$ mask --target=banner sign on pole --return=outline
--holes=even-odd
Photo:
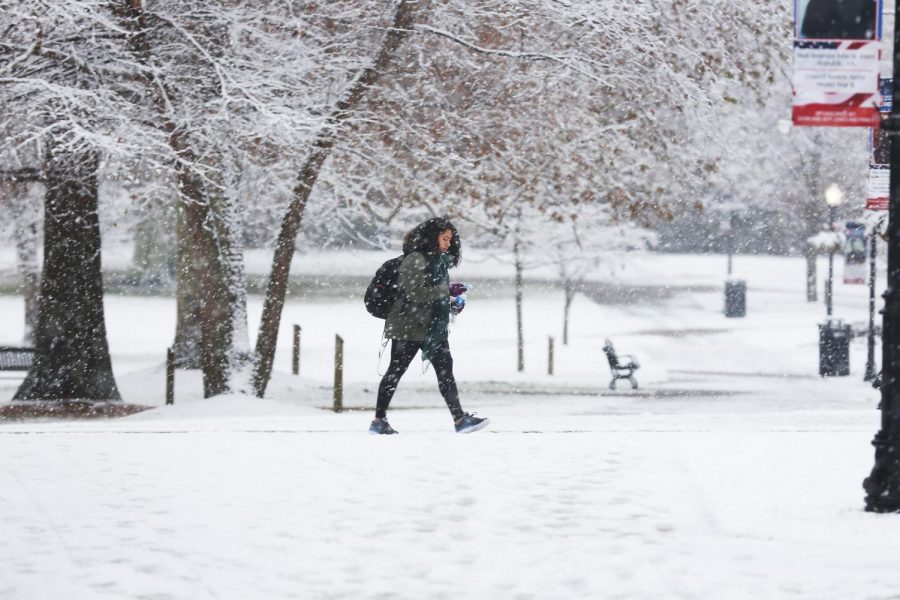
[[[870,138],[869,167],[867,183],[866,210],[885,211],[889,210],[890,178],[890,161],[891,143],[886,131],[873,129]],[[881,54],[880,79],[879,83],[881,100],[879,107],[879,113],[890,113],[892,109],[893,71],[893,48],[895,0],[882,0],[881,15]]]
[[[880,0],[794,0],[795,23],[793,98],[792,120],[795,126],[851,126],[878,127],[880,53],[879,18]]]
[[[880,28],[880,47],[881,51],[879,84],[881,100],[878,110],[883,113],[890,113],[892,108],[893,70],[893,45],[895,14],[895,0],[882,0]]]
[[[890,165],[870,165],[868,174],[866,208],[868,210],[888,210],[889,206],[890,172]]]
[[[890,183],[890,138],[884,130],[878,129],[872,129],[869,144],[869,164],[867,184],[866,205],[866,210],[888,210]]]
[[[879,105],[879,112],[886,113],[890,113],[892,109],[892,100],[893,78],[889,77],[890,78],[881,78],[879,82],[881,101]]]

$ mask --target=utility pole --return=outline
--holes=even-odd
[[[831,317],[833,312],[833,265],[834,251],[833,247],[829,249],[828,256],[828,275],[825,295],[826,307],[826,313],[828,317]],[[835,207],[829,205],[829,232],[834,233]]]

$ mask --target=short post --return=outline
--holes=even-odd
[[[552,336],[548,338],[548,375],[554,375],[554,340]]]
[[[293,346],[292,369],[294,375],[299,375],[300,357],[300,343],[301,327],[298,325],[294,325],[293,334]]]
[[[174,386],[175,364],[175,355],[172,347],[167,348],[166,369],[166,405],[174,405]]]
[[[341,412],[343,408],[342,404],[343,396],[343,385],[342,381],[343,363],[343,340],[340,335],[336,335],[334,377],[334,403],[333,408],[334,412]]]

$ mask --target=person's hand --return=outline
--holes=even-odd
[[[465,306],[465,298],[462,296],[458,296],[451,299],[450,308],[451,314],[456,315],[460,314],[463,310]]]
[[[449,285],[449,295],[452,297],[459,297],[467,292],[468,288],[465,284],[456,282]]]

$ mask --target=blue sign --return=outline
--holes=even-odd
[[[879,112],[891,112],[892,108],[893,78],[879,79],[879,90],[881,98],[879,105]]]

